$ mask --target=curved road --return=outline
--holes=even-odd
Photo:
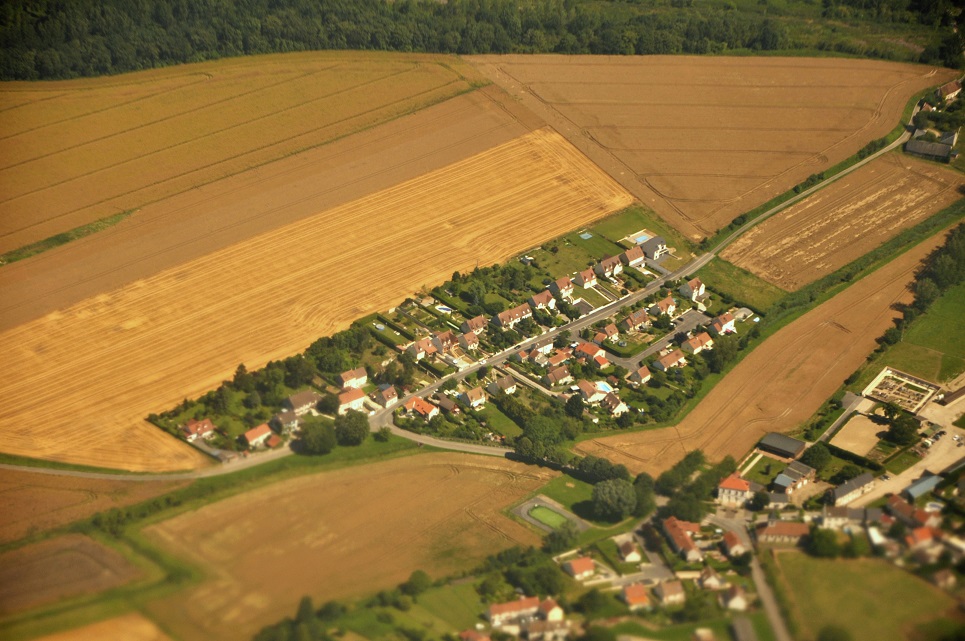
[[[668,281],[672,281],[697,271],[708,263],[725,247],[753,227],[880,156],[895,149],[909,139],[911,134],[906,130],[896,141],[839,173],[796,195],[743,225],[725,238],[714,248],[672,273],[659,277],[644,288],[601,307],[583,317],[498,353],[486,360],[457,373],[452,374],[413,394],[400,400],[400,404],[415,395],[422,395],[436,391],[443,383],[451,378],[460,379],[484,366],[501,365],[514,352],[539,340],[554,337],[565,330],[575,333],[622,308],[631,305],[648,296]],[[82,478],[133,481],[163,481],[186,480],[229,474],[293,454],[290,448],[259,454],[240,461],[182,473],[152,474],[104,473],[4,464],[0,464],[0,469]],[[512,450],[506,448],[445,440],[402,430],[392,424],[390,409],[378,410],[370,419],[373,431],[387,425],[394,434],[421,444],[448,450],[503,457]]]

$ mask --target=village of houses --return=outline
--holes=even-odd
[[[523,302],[491,315],[463,315],[451,298],[426,295],[368,321],[395,353],[379,363],[383,367],[404,355],[420,367],[420,381],[408,388],[373,383],[370,364],[339,373],[326,392],[336,398],[330,417],[356,411],[369,415],[373,429],[388,424],[419,430],[441,415],[451,420],[485,411],[491,396],[520,394],[567,399],[578,394],[592,422],[611,422],[625,415],[646,415],[646,407],[626,399],[661,375],[684,369],[723,336],[743,333],[741,326],[759,320],[753,311],[716,302],[699,277],[675,280],[673,290],[661,289],[671,273],[659,261],[671,251],[658,236],[577,272],[557,278]],[[711,596],[723,611],[732,612],[730,635],[739,641],[758,638],[745,613],[761,609],[760,585],[737,569],[765,549],[802,547],[817,529],[833,530],[841,537],[866,537],[874,552],[907,569],[934,568],[938,558],[946,562],[926,577],[945,590],[955,588],[955,576],[946,566],[965,557],[965,542],[953,534],[943,510],[947,501],[964,507],[965,479],[949,485],[941,475],[919,474],[917,465],[894,477],[866,470],[834,487],[819,478],[818,471],[799,460],[810,444],[782,434],[768,434],[716,490],[716,511],[698,524],[673,518],[649,519],[613,540],[618,559],[579,549],[555,557],[563,570],[579,583],[616,594],[632,613],[674,612],[699,592]],[[536,640],[566,639],[575,630],[558,602],[522,594],[517,600],[490,605],[482,623],[460,635],[466,641],[487,641],[492,630]],[[252,453],[278,447],[295,434],[302,419],[320,414],[326,388],[316,385],[289,395],[271,420],[245,431],[237,440]],[[190,419],[183,427],[184,438],[202,446],[217,430],[214,420]],[[495,447],[512,441],[491,421],[481,440]],[[945,457],[963,441],[957,432],[944,442]],[[557,504],[552,509],[576,524],[582,519]],[[693,638],[707,641],[717,638],[711,630],[698,628]],[[515,339],[509,347],[492,336],[507,332]],[[662,537],[658,544],[644,535],[648,529]],[[878,407],[872,392],[866,409]],[[644,278],[624,277],[631,269]]]

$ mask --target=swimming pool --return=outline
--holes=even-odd
[[[613,388],[607,382],[601,381],[594,383],[598,389],[603,392],[608,393],[612,392]]]
[[[642,244],[651,238],[652,237],[646,234],[644,234],[634,238],[635,243],[639,245],[640,244]]]
[[[440,312],[446,314],[451,314],[453,311],[453,309],[447,306],[443,305],[437,305],[435,308]]]

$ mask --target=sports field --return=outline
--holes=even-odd
[[[10,82],[0,87],[0,141],[0,254],[112,214],[139,207],[245,170],[336,139],[465,92],[477,84],[475,70],[453,57],[327,52],[245,57],[101,78],[41,83]]]
[[[538,545],[538,537],[529,529],[500,513],[538,488],[557,473],[491,457],[442,453],[415,456],[283,481],[185,513],[146,529],[146,535],[172,552],[202,566],[208,577],[202,584],[148,605],[148,614],[167,623],[181,641],[249,638],[262,626],[294,611],[301,596],[311,594],[316,604],[332,599],[346,600],[390,588],[405,580],[417,568],[436,578],[472,567],[488,555],[512,545]]]
[[[889,327],[897,313],[893,305],[910,300],[909,284],[922,259],[945,239],[942,232],[913,248],[773,334],[749,354],[717,384],[678,426],[584,441],[577,448],[580,453],[604,456],[637,472],[657,474],[670,467],[688,451],[700,448],[713,461],[728,455],[740,460],[766,432],[788,432],[805,422],[877,346],[876,339]]]
[[[926,219],[962,197],[960,189],[965,183],[965,176],[936,164],[895,153],[890,153],[871,162],[802,201],[784,210],[747,232],[723,251],[721,257],[786,290],[795,290],[832,272],[865,254],[906,229]]]
[[[360,316],[392,306],[408,293],[442,281],[453,272],[500,261],[525,247],[543,242],[576,223],[592,221],[629,205],[631,197],[556,133],[541,129],[458,163],[202,257],[156,275],[0,333],[0,360],[23,375],[0,382],[0,423],[23,425],[22,429],[0,433],[0,451],[64,461],[135,470],[164,470],[198,466],[202,456],[143,422],[143,417],[217,386],[242,361],[251,369],[305,349],[314,340],[344,327]]]
[[[27,535],[39,533],[112,508],[131,505],[168,492],[183,486],[186,482],[137,482],[76,478],[65,476],[24,472],[2,469],[0,473],[0,513],[3,517],[0,521],[0,543],[15,541]]]
[[[558,130],[674,227],[695,240],[710,235],[737,217],[855,153],[870,141],[887,135],[898,123],[907,100],[919,90],[946,82],[956,75],[950,70],[878,61],[823,58],[644,56],[610,57],[598,56],[469,56],[484,73]]]
[[[789,597],[797,624],[806,639],[815,639],[823,626],[834,625],[847,629],[854,641],[901,641],[912,638],[915,626],[954,612],[955,600],[943,591],[908,572],[880,559],[838,560],[817,559],[797,551],[786,550],[776,553],[776,562],[779,572],[780,587]]]

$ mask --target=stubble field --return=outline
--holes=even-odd
[[[87,537],[75,533],[29,545],[0,555],[0,618],[74,597],[101,592],[125,584],[138,577],[142,573],[118,552],[106,547]]]
[[[912,299],[908,287],[922,259],[945,239],[943,232],[913,248],[770,336],[731,370],[678,426],[584,441],[576,449],[582,454],[603,455],[637,473],[643,471],[656,475],[670,467],[688,451],[700,449],[713,461],[729,455],[740,459],[766,432],[788,432],[806,421],[878,345],[876,341],[897,314],[892,305]]]
[[[824,189],[770,218],[741,236],[721,254],[723,258],[786,290],[793,291],[836,270],[884,243],[902,230],[917,224],[961,198],[960,188],[965,182],[963,175],[940,166],[896,153],[891,153],[872,161]]]
[[[66,476],[24,472],[2,469],[0,473],[0,513],[3,517],[0,521],[0,544],[15,541],[27,535],[39,533],[112,508],[131,505],[174,490],[183,486],[185,482],[137,482],[74,478]]]
[[[122,639],[126,641],[173,641],[165,634],[151,621],[137,613],[131,613],[118,617],[87,625],[71,630],[44,636],[35,641],[89,641],[93,639]]]
[[[678,230],[694,239],[708,236],[738,216],[855,153],[868,142],[886,135],[895,127],[910,96],[920,90],[952,79],[954,71],[878,61],[833,59],[658,56],[635,57],[510,55],[469,57],[484,73],[548,122]]]
[[[465,92],[475,85],[475,70],[453,57],[326,52],[263,56],[165,68],[114,77],[45,83],[5,82],[0,89],[0,218],[0,254],[112,214],[138,207],[327,142]]]
[[[536,533],[502,515],[500,511],[536,489],[557,473],[493,457],[440,453],[414,456],[280,482],[170,519],[145,530],[152,540],[200,565],[209,576],[201,585],[147,606],[149,615],[169,623],[171,631],[183,640],[248,638],[257,629],[294,610],[302,595],[311,595],[315,602],[356,597],[397,585],[418,568],[437,578],[472,566],[488,555],[515,544],[530,545],[539,543]]]
[[[419,287],[439,282],[456,270],[497,262],[579,225],[626,207],[633,198],[557,133],[541,129],[444,168],[220,250],[0,333],[0,360],[19,375],[0,382],[0,423],[22,427],[0,433],[0,451],[61,461],[134,470],[186,469],[203,463],[199,453],[145,423],[142,418],[218,385],[242,361],[251,369],[302,350],[316,338],[346,326],[352,319],[388,307]],[[221,203],[234,202],[244,194],[227,193]],[[287,190],[288,202],[298,202],[300,194]]]

